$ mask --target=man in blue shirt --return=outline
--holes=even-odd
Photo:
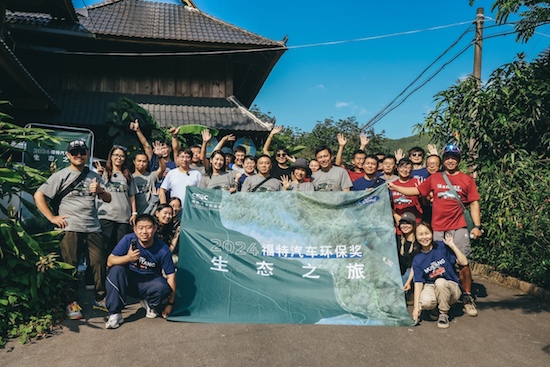
[[[157,226],[152,216],[148,214],[141,214],[136,219],[133,233],[124,236],[107,259],[107,265],[110,269],[106,282],[106,306],[109,311],[109,318],[106,324],[106,329],[118,328],[123,321],[121,312],[125,305],[127,294],[140,298],[140,303],[146,310],[146,317],[155,318],[161,313],[164,318],[172,311],[176,288],[175,269],[170,248],[163,242],[155,236]]]

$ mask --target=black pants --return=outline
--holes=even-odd
[[[106,244],[107,252],[107,256],[111,253],[114,248],[118,243],[124,236],[132,231],[132,229],[129,223],[119,223],[109,220],[101,219],[100,221],[102,232],[103,237]]]

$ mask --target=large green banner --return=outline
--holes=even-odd
[[[177,280],[177,297],[174,310],[168,319],[175,321],[225,323],[277,323],[411,326],[413,322],[406,308],[397,256],[393,222],[387,189],[385,185],[370,192],[271,192],[231,194],[227,191],[188,187],[182,213]]]

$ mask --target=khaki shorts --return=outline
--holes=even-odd
[[[433,240],[436,241],[443,241],[446,233],[452,233],[454,241],[456,245],[465,256],[469,259],[472,252],[470,242],[470,234],[467,228],[461,228],[456,230],[444,231],[434,231],[434,235]]]

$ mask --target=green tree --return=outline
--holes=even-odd
[[[30,337],[47,333],[63,310],[60,306],[59,294],[66,280],[71,279],[74,267],[58,261],[58,256],[54,252],[58,246],[58,232],[54,231],[29,235],[17,218],[16,206],[10,200],[18,198],[28,210],[38,215],[35,206],[23,198],[22,193],[33,194],[37,187],[46,180],[47,173],[14,162],[13,157],[23,151],[25,142],[34,141],[39,144],[52,145],[60,142],[50,135],[48,130],[33,128],[23,128],[9,122],[11,118],[0,111],[0,193],[3,200],[0,206],[3,215],[0,220],[0,294],[0,345],[3,345],[5,338],[21,337],[23,343]],[[7,103],[0,101],[0,105]]]
[[[515,25],[514,27],[517,33],[517,40],[525,42],[534,34],[536,27],[550,23],[550,2],[547,0],[536,1],[538,0],[496,0],[493,4],[491,9],[492,11],[496,10],[496,22],[499,24],[503,24],[507,22],[509,17],[514,14],[518,15],[520,19]],[[470,0],[470,5],[474,4],[476,0]]]
[[[308,158],[313,158],[316,148],[323,146],[327,146],[331,148],[335,155],[338,149],[337,135],[340,133],[344,134],[348,141],[344,151],[344,160],[350,160],[354,151],[360,148],[360,137],[361,131],[358,123],[355,117],[350,117],[336,121],[329,118],[317,123],[311,132],[302,133],[296,138],[297,144],[305,146],[304,156]],[[385,144],[384,130],[377,135],[371,127],[366,133],[370,140],[365,150],[369,155],[380,151],[384,151],[384,142]]]
[[[548,166],[550,149],[550,51],[545,51],[531,63],[526,62],[521,54],[516,61],[501,67],[494,71],[486,84],[479,87],[475,78],[469,78],[437,94],[435,110],[430,112],[424,124],[416,126],[422,134],[434,135],[435,140],[444,143],[455,141],[465,152],[469,139],[475,139],[478,143],[475,153],[479,156],[476,163],[479,174],[478,186],[481,197],[482,220],[486,229],[484,237],[473,245],[473,257],[494,266],[498,269],[545,287],[550,287],[550,237],[546,234],[550,224],[550,170]]]

